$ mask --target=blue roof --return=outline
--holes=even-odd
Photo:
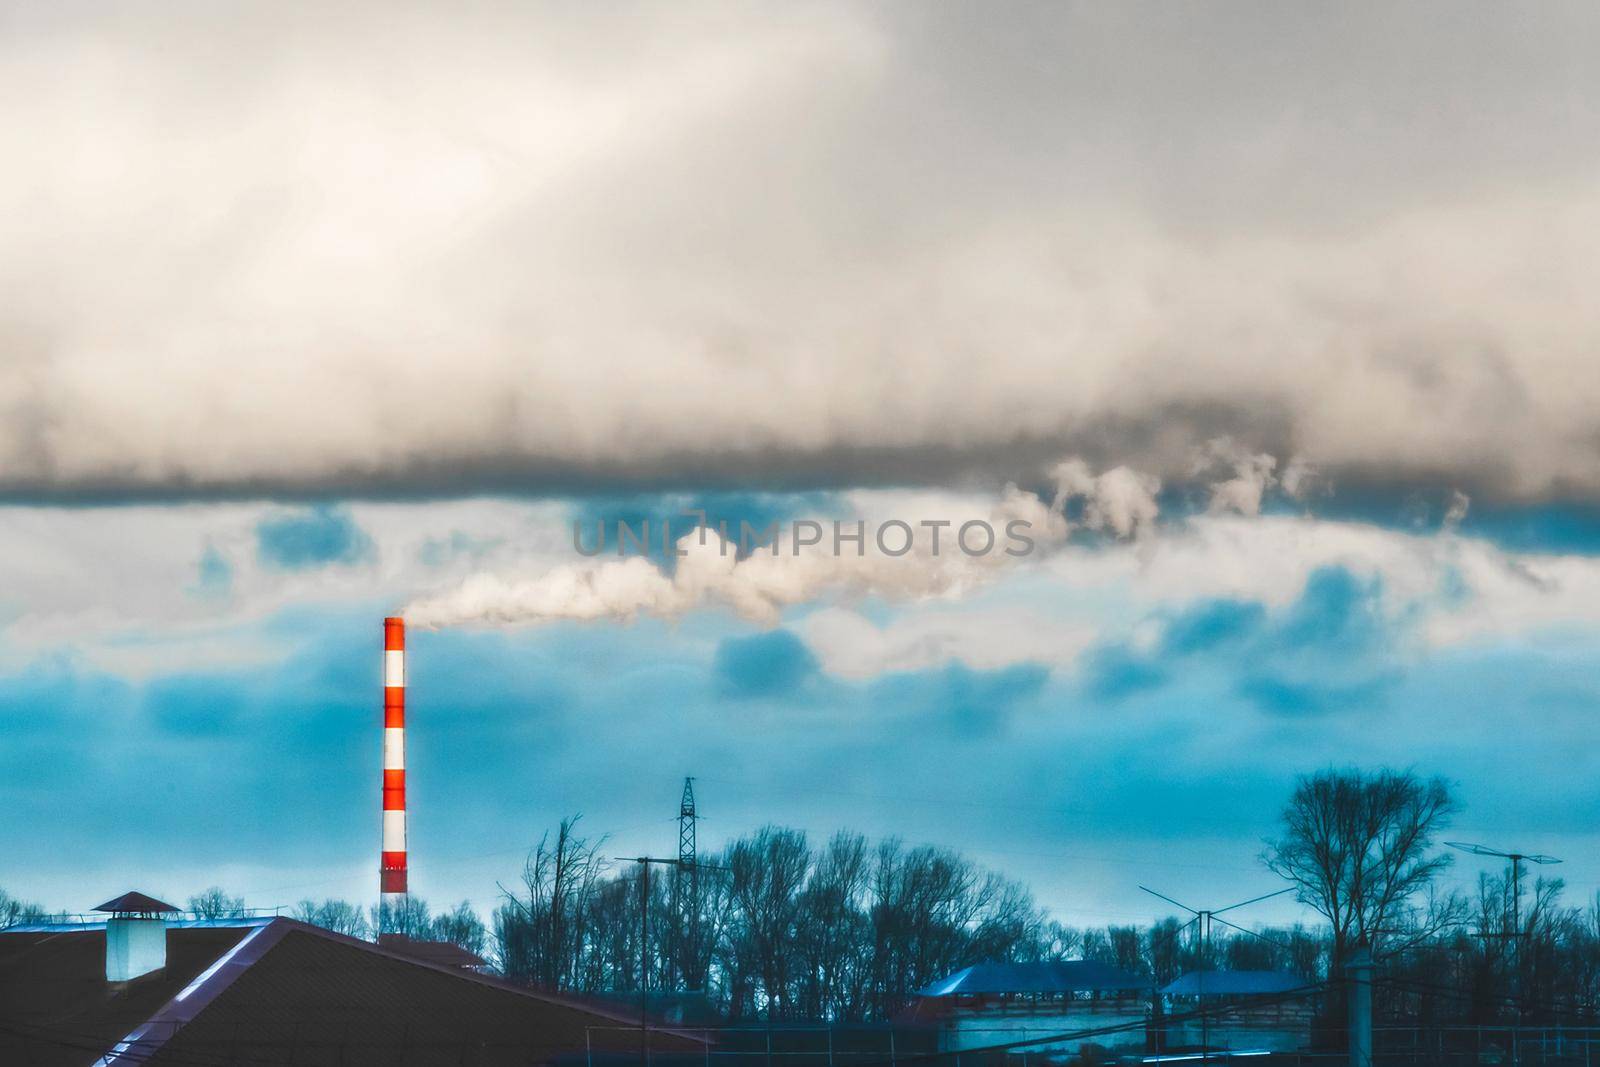
[[[1151,989],[1153,984],[1149,979],[1097,961],[1065,961],[1021,963],[987,963],[975,965],[956,972],[923,988],[917,995],[928,997],[1017,993],[1059,993]]]
[[[1305,988],[1310,984],[1305,978],[1290,972],[1253,970],[1235,971],[1207,970],[1184,974],[1162,989],[1161,994],[1178,996],[1277,994]]]
[[[48,917],[44,922],[20,924],[0,928],[0,934],[45,932],[52,933],[98,930],[106,929],[107,923],[105,919],[80,921]],[[265,916],[204,919],[168,919],[165,924],[169,929],[188,928],[250,928],[269,924],[275,916]]]

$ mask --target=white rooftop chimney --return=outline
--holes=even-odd
[[[111,913],[106,925],[106,981],[111,982],[125,982],[163,968],[166,962],[166,914],[179,911],[175,907],[138,892],[131,892],[98,906],[94,911]]]

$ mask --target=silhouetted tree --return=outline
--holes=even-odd
[[[188,899],[188,909],[197,919],[212,919],[237,918],[246,915],[245,901],[241,898],[228,896],[222,888],[214,886]]]
[[[371,935],[371,928],[360,906],[343,900],[326,899],[320,903],[307,899],[299,902],[290,914],[292,918],[351,937],[366,938]]]
[[[484,923],[467,901],[463,901],[452,910],[441,912],[433,918],[430,928],[431,939],[454,944],[481,957],[487,949],[488,936]]]
[[[1432,851],[1434,835],[1446,826],[1457,809],[1446,782],[1438,777],[1424,781],[1412,773],[1385,770],[1370,774],[1354,771],[1327,771],[1301,778],[1282,815],[1283,833],[1263,854],[1267,867],[1296,884],[1298,898],[1328,919],[1332,943],[1331,972],[1338,976],[1352,946],[1364,940],[1379,956],[1429,936],[1460,918],[1459,905],[1418,911],[1413,902],[1451,862],[1447,854]]]
[[[39,905],[20,901],[0,888],[0,929],[15,925],[34,923],[44,921],[47,917],[43,908]]]
[[[597,852],[604,839],[592,842],[575,832],[579,816],[563,819],[552,842],[546,833],[525,861],[522,877],[524,895],[502,888],[505,903],[495,913],[495,943],[504,973],[509,977],[550,988],[604,988],[595,984],[616,977],[614,967],[602,966],[596,971],[586,966],[592,933],[604,937],[608,931],[590,930],[591,920],[598,918],[591,907],[607,865]],[[608,927],[622,917],[608,915],[604,918]]]
[[[432,922],[427,902],[420,897],[405,896],[396,904],[381,902],[369,910],[369,924],[377,934],[397,934],[420,940],[431,939]]]

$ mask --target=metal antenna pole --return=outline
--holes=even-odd
[[[1513,897],[1512,906],[1512,915],[1513,949],[1517,990],[1520,994],[1522,951],[1521,953],[1522,928],[1520,922],[1520,872],[1522,856],[1514,853],[1508,857],[1511,862],[1511,876]],[[1519,1023],[1521,1013],[1519,1005]]]
[[[640,1027],[641,1031],[640,1062],[647,1067],[649,1062],[648,1035],[648,1012],[649,964],[648,919],[650,899],[649,872],[651,865],[677,865],[677,860],[673,859],[638,856],[630,860],[639,865],[640,903]]]
[[[1197,933],[1200,941],[1199,963],[1200,967],[1197,977],[1197,999],[1204,997],[1205,974],[1210,967],[1209,944],[1212,912],[1203,910],[1198,913]],[[1208,1063],[1209,1051],[1209,1014],[1206,1010],[1202,998],[1201,1005],[1202,1041],[1201,1060]]]
[[[640,1059],[644,1067],[648,1067],[649,1059],[648,1042],[648,988],[649,946],[648,942],[649,880],[649,870],[651,865],[680,867],[681,861],[675,858],[663,858],[644,856],[637,856],[625,860],[640,865],[640,947],[641,1049]],[[693,869],[697,870],[702,867],[723,870],[727,868],[696,864]]]
[[[1221,908],[1206,910],[1194,909],[1166,895],[1141,885],[1137,888],[1195,915],[1196,935],[1200,942],[1199,968],[1196,974],[1196,993],[1202,1030],[1201,1063],[1209,1061],[1209,1014],[1203,1001],[1204,994],[1205,974],[1210,962],[1210,949],[1212,918],[1217,914],[1292,892],[1294,886],[1255,897]]]
[[[1502,858],[1510,861],[1510,881],[1512,893],[1512,930],[1499,936],[1512,938],[1513,973],[1511,977],[1513,998],[1516,1007],[1517,1021],[1520,1026],[1523,1013],[1522,988],[1522,953],[1521,944],[1524,934],[1520,924],[1520,869],[1523,861],[1544,865],[1560,864],[1562,860],[1552,856],[1497,849],[1479,844],[1446,841],[1447,846],[1475,855]],[[1515,1038],[1512,1039],[1513,1061],[1517,1059]],[[1480,930],[1479,936],[1486,938],[1496,935]]]
[[[640,1057],[642,1065],[649,1066],[648,1038],[648,969],[649,947],[648,943],[649,875],[650,864],[648,859],[640,858],[640,964],[641,1034]]]

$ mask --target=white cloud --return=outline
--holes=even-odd
[[[346,507],[350,518],[374,544],[370,555],[353,564],[290,570],[259,565],[255,528],[265,518],[283,515],[285,507],[258,503],[98,508],[7,507],[0,516],[0,666],[65,649],[94,665],[130,676],[258,663],[282,652],[255,624],[285,609],[356,603],[392,611],[427,582],[464,578],[481,567],[548,568],[572,558],[568,508],[564,503],[466,500],[423,504],[354,504]],[[202,588],[199,564],[211,549],[229,568],[225,587]]]
[[[765,624],[782,621],[800,631],[829,671],[851,678],[954,660],[984,669],[1026,660],[1067,666],[1094,640],[1153,639],[1171,609],[1208,597],[1237,597],[1281,609],[1298,599],[1315,568],[1338,565],[1380,585],[1382,609],[1410,640],[1407,655],[1479,643],[1527,641],[1600,631],[1600,558],[1511,552],[1449,530],[1431,534],[1305,516],[1204,514],[1167,524],[1135,541],[1082,544],[1066,540],[1066,523],[1031,494],[1009,486],[998,495],[866,490],[845,495],[840,511],[872,525],[890,517],[950,522],[940,557],[928,554],[927,528],[918,527],[921,549],[903,558],[759,555],[736,564],[709,544],[667,578],[649,560],[581,559],[572,547],[569,503],[502,500],[348,505],[350,518],[374,541],[370,556],[352,564],[291,571],[257,565],[255,529],[279,505],[235,504],[66,509],[8,507],[0,533],[0,665],[7,668],[63,650],[124,677],[259,663],[282,653],[263,621],[285,612],[369,604],[376,615],[421,599],[442,613],[415,622],[523,623],[551,618],[612,619],[647,613],[675,616],[722,607]],[[1022,515],[1047,532],[1030,557],[966,557],[948,542],[961,521],[985,516],[994,524]],[[198,588],[200,562],[209,547],[226,560],[232,574],[221,592]]]
[[[1394,628],[1395,654],[1425,656],[1454,647],[1545,639],[1554,633],[1600,633],[1600,557],[1512,554],[1486,542],[1448,534],[1424,535],[1361,524],[1287,516],[1199,516],[1146,542],[1093,548],[1067,547],[990,589],[971,606],[931,602],[898,605],[886,620],[874,622],[843,609],[814,612],[795,623],[829,670],[851,678],[953,660],[986,669],[1030,660],[1067,667],[1096,640],[1125,640],[1145,649],[1157,644],[1163,616],[1189,603],[1210,598],[1238,598],[1285,610],[1301,596],[1314,570],[1338,565],[1379,586],[1378,606]]]
[[[991,605],[971,608],[937,603],[898,612],[883,625],[847,608],[830,607],[804,616],[794,625],[826,671],[843,678],[862,679],[893,671],[916,671],[957,661],[978,670],[994,669],[1023,661],[1068,666],[1095,640],[1100,628],[1089,620],[1033,610],[1009,610]]]

